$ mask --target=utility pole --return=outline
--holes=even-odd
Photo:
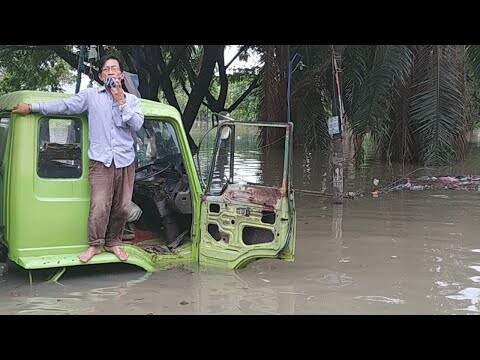
[[[341,65],[342,59],[342,52],[346,45],[332,45],[332,52],[333,87],[332,116],[329,121],[329,133],[331,134],[333,142],[332,164],[333,174],[333,204],[342,204],[343,202],[344,189],[343,185],[343,163],[344,159],[343,150],[343,133],[344,120],[343,117],[344,113],[341,89],[341,75],[342,69]]]
[[[302,62],[302,57],[299,53],[295,53],[292,57],[288,62],[287,79],[287,123],[291,122],[291,81],[293,73],[297,70],[297,67],[301,72],[305,67],[306,65]],[[295,61],[298,57],[298,63],[297,61],[295,68],[293,65]]]
[[[83,71],[83,66],[85,51],[85,45],[81,45],[80,47],[79,60],[78,59],[77,74],[76,83],[75,94],[79,92],[80,88],[82,75]]]

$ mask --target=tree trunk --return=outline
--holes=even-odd
[[[259,118],[260,122],[286,122],[287,116],[287,83],[288,73],[287,75],[289,56],[290,56],[289,45],[269,45],[265,47],[265,52],[263,56],[264,66],[262,75],[263,99],[261,100]],[[283,129],[268,127],[262,128],[261,139],[261,146],[283,146],[285,142],[279,141],[285,134]]]

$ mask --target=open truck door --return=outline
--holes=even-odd
[[[199,159],[204,158],[203,167],[199,160],[198,166],[204,189],[204,195],[201,200],[199,258],[200,264],[234,269],[246,266],[251,261],[261,258],[276,258],[294,261],[296,215],[292,182],[293,123],[255,123],[232,121],[222,121],[211,133],[216,133],[215,141],[211,141],[210,147],[205,145],[206,136],[201,140]],[[265,173],[266,165],[270,171]],[[274,134],[272,141],[269,135]]]

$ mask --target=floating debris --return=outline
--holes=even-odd
[[[406,176],[385,186],[378,189],[379,193],[386,193],[394,191],[410,190],[411,191],[438,190],[452,190],[475,191],[480,191],[480,175],[460,175],[455,177],[451,176],[421,176],[417,178],[411,178]],[[430,196],[441,198],[448,198],[448,195],[432,195]]]

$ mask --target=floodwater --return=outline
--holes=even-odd
[[[480,191],[414,191],[392,192],[373,197],[370,193],[373,178],[380,179],[380,186],[416,169],[392,168],[378,162],[372,162],[359,169],[347,166],[345,170],[346,191],[363,190],[365,195],[346,200],[344,205],[332,205],[330,196],[296,195],[297,219],[296,257],[294,262],[262,259],[243,269],[226,271],[181,267],[150,273],[129,264],[101,265],[69,268],[56,284],[45,282],[48,271],[34,271],[31,285],[28,272],[14,266],[0,280],[0,314],[262,314],[480,314]],[[302,154],[298,150],[295,155],[294,184],[297,189],[329,192],[329,174],[327,153]],[[480,147],[474,141],[469,159],[454,170],[456,175],[480,173]],[[430,168],[414,172],[413,177],[434,173]],[[252,160],[247,164],[251,171]]]

